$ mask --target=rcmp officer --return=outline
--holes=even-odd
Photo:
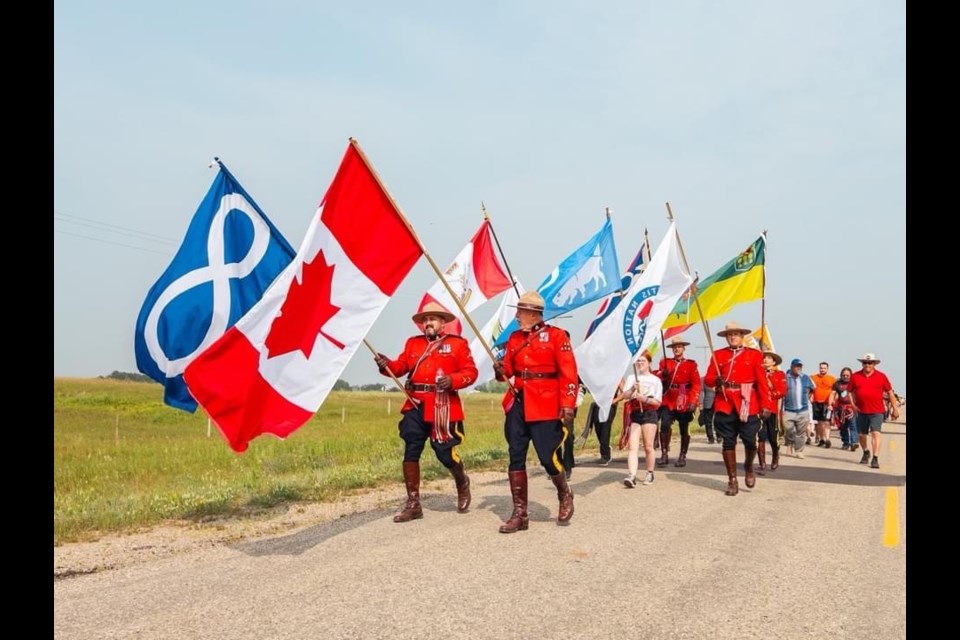
[[[715,428],[722,442],[722,454],[728,477],[728,485],[725,495],[736,496],[739,492],[736,463],[736,440],[738,435],[745,448],[745,485],[752,489],[756,483],[753,464],[757,451],[757,437],[760,426],[760,419],[769,415],[770,396],[760,351],[743,345],[743,338],[752,331],[741,327],[735,322],[730,322],[716,335],[726,338],[728,346],[714,352],[704,378],[704,383],[715,388]]]
[[[657,462],[657,466],[667,466],[669,462],[669,447],[672,435],[672,426],[675,421],[679,424],[681,437],[680,454],[674,466],[684,468],[690,442],[689,425],[693,418],[693,412],[699,406],[700,398],[701,378],[696,361],[683,358],[685,349],[690,343],[677,336],[673,338],[667,346],[672,349],[673,357],[661,359],[659,370],[659,376],[663,384],[663,399],[660,411],[660,431],[661,459]]]
[[[436,302],[429,302],[411,319],[422,326],[423,335],[408,338],[402,353],[393,361],[378,352],[375,361],[382,375],[408,376],[405,386],[408,399],[401,409],[402,417],[399,423],[399,435],[404,441],[403,474],[408,498],[402,510],[394,518],[394,522],[405,522],[423,517],[419,496],[421,455],[428,439],[439,461],[451,471],[457,488],[457,510],[462,513],[467,510],[471,501],[470,483],[457,448],[463,442],[463,409],[457,390],[476,382],[478,372],[466,338],[443,333],[444,324],[456,318]]]
[[[573,495],[568,485],[560,455],[560,449],[568,431],[572,428],[578,389],[578,371],[568,333],[564,330],[547,324],[543,320],[544,300],[538,293],[531,291],[521,295],[516,306],[516,318],[520,328],[512,333],[506,341],[504,359],[493,364],[498,381],[513,379],[513,389],[509,389],[504,397],[505,419],[504,432],[508,444],[509,462],[508,474],[514,508],[512,515],[499,529],[502,534],[528,529],[526,457],[532,441],[540,462],[556,487],[559,503],[557,522],[560,526],[568,524],[574,512]]]
[[[762,407],[769,411],[769,415],[762,417],[758,440],[758,461],[759,465],[758,474],[765,475],[766,463],[765,457],[766,449],[766,442],[770,443],[772,458],[769,470],[774,471],[779,467],[779,437],[780,401],[786,394],[787,385],[786,374],[778,368],[782,361],[782,356],[770,350],[763,352],[763,362],[767,384],[770,394],[769,402]]]

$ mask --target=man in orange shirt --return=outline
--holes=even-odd
[[[819,362],[819,373],[810,376],[815,386],[813,391],[812,408],[813,419],[815,423],[815,435],[817,439],[817,446],[821,447],[830,448],[831,444],[830,439],[831,421],[829,400],[836,382],[836,378],[828,373],[829,367],[828,362]]]

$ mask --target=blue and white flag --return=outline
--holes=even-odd
[[[601,322],[613,312],[631,286],[633,279],[643,271],[649,259],[649,249],[645,243],[638,252],[633,260],[621,278],[620,290],[606,298],[601,305],[594,320],[589,325],[585,335],[585,339],[589,337]]]
[[[135,335],[135,352],[138,370],[165,386],[164,403],[192,413],[197,406],[181,375],[188,364],[241,318],[260,298],[279,273],[292,261],[296,252],[222,163],[217,159],[219,171],[208,192],[196,211],[181,245],[172,262],[149,291],[137,319]]]
[[[601,230],[559,264],[536,290],[545,301],[544,319],[548,320],[590,303],[618,290],[621,285],[620,273],[613,234],[612,222],[608,215]],[[496,345],[505,344],[510,334],[519,327],[514,318],[497,339]]]
[[[574,350],[580,377],[598,405],[600,420],[606,420],[617,386],[636,354],[648,348],[657,339],[661,327],[679,298],[687,291],[693,279],[686,269],[680,253],[679,240],[676,233],[675,223],[671,223],[666,236],[657,249],[642,274],[634,279],[621,304],[601,323],[593,334]]]

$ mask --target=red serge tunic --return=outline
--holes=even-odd
[[[743,385],[749,385],[747,415],[751,416],[759,414],[762,408],[771,404],[771,396],[762,361],[762,354],[759,350],[746,347],[742,347],[736,350],[727,347],[715,351],[708,367],[704,380],[706,385],[716,388],[722,383],[723,389],[717,391],[714,404],[715,412],[724,414],[739,413],[743,402]]]
[[[477,379],[478,371],[471,353],[467,340],[459,336],[443,334],[431,342],[424,336],[415,336],[407,339],[403,352],[394,360],[388,360],[388,368],[397,377],[410,373],[406,383],[406,388],[409,394],[424,404],[424,422],[433,423],[437,376],[439,370],[451,378],[452,389],[449,393],[450,399],[450,422],[461,421],[465,418],[459,394],[455,390],[468,386]],[[408,399],[400,411],[406,411],[414,407]]]
[[[506,344],[503,362],[504,377],[499,380],[513,378],[513,387],[523,392],[524,420],[529,421],[559,420],[560,408],[576,408],[578,381],[578,371],[569,336],[563,329],[541,323],[528,333],[518,330],[511,334]],[[509,406],[510,398],[505,396],[504,405]],[[508,389],[507,396],[513,392]]]
[[[786,394],[787,386],[786,373],[778,369],[766,370],[767,385],[770,392],[770,402],[761,406],[775,414],[778,412],[780,401]]]
[[[658,374],[663,384],[663,396],[662,405],[673,411],[681,412],[692,411],[700,399],[701,379],[696,361],[686,359],[668,358],[661,360]]]

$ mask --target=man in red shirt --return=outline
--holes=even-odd
[[[509,463],[508,474],[514,508],[512,515],[498,530],[503,534],[528,529],[526,459],[531,441],[541,464],[557,489],[559,504],[557,524],[568,525],[574,511],[573,494],[568,485],[560,455],[561,445],[573,423],[578,391],[578,371],[569,336],[565,330],[546,324],[543,319],[544,300],[536,291],[528,291],[521,295],[516,306],[516,317],[519,328],[508,337],[503,358],[493,364],[498,381],[514,380],[504,399],[505,417],[504,431],[508,446]]]
[[[457,389],[466,387],[476,381],[478,372],[467,341],[460,336],[443,333],[444,324],[456,318],[437,303],[429,302],[411,318],[422,327],[423,335],[408,338],[402,353],[393,361],[378,352],[375,361],[382,375],[397,377],[408,374],[405,386],[407,401],[401,409],[402,417],[399,424],[399,435],[404,441],[403,474],[407,492],[407,500],[402,510],[394,518],[394,522],[406,522],[424,517],[419,497],[420,477],[420,459],[428,438],[438,460],[453,474],[457,490],[457,510],[462,513],[467,510],[471,501],[470,483],[457,448],[464,438],[463,422],[464,413]]]
[[[848,389],[858,413],[857,418],[858,437],[863,453],[860,463],[865,465],[869,462],[871,468],[879,469],[878,455],[880,447],[880,439],[885,410],[883,396],[885,391],[892,397],[894,393],[892,386],[887,376],[875,367],[881,361],[872,353],[867,353],[857,360],[862,363],[862,370],[851,375]],[[890,416],[895,420],[899,418],[897,403],[893,403]],[[870,446],[873,452],[872,459],[867,439],[870,435]]]

